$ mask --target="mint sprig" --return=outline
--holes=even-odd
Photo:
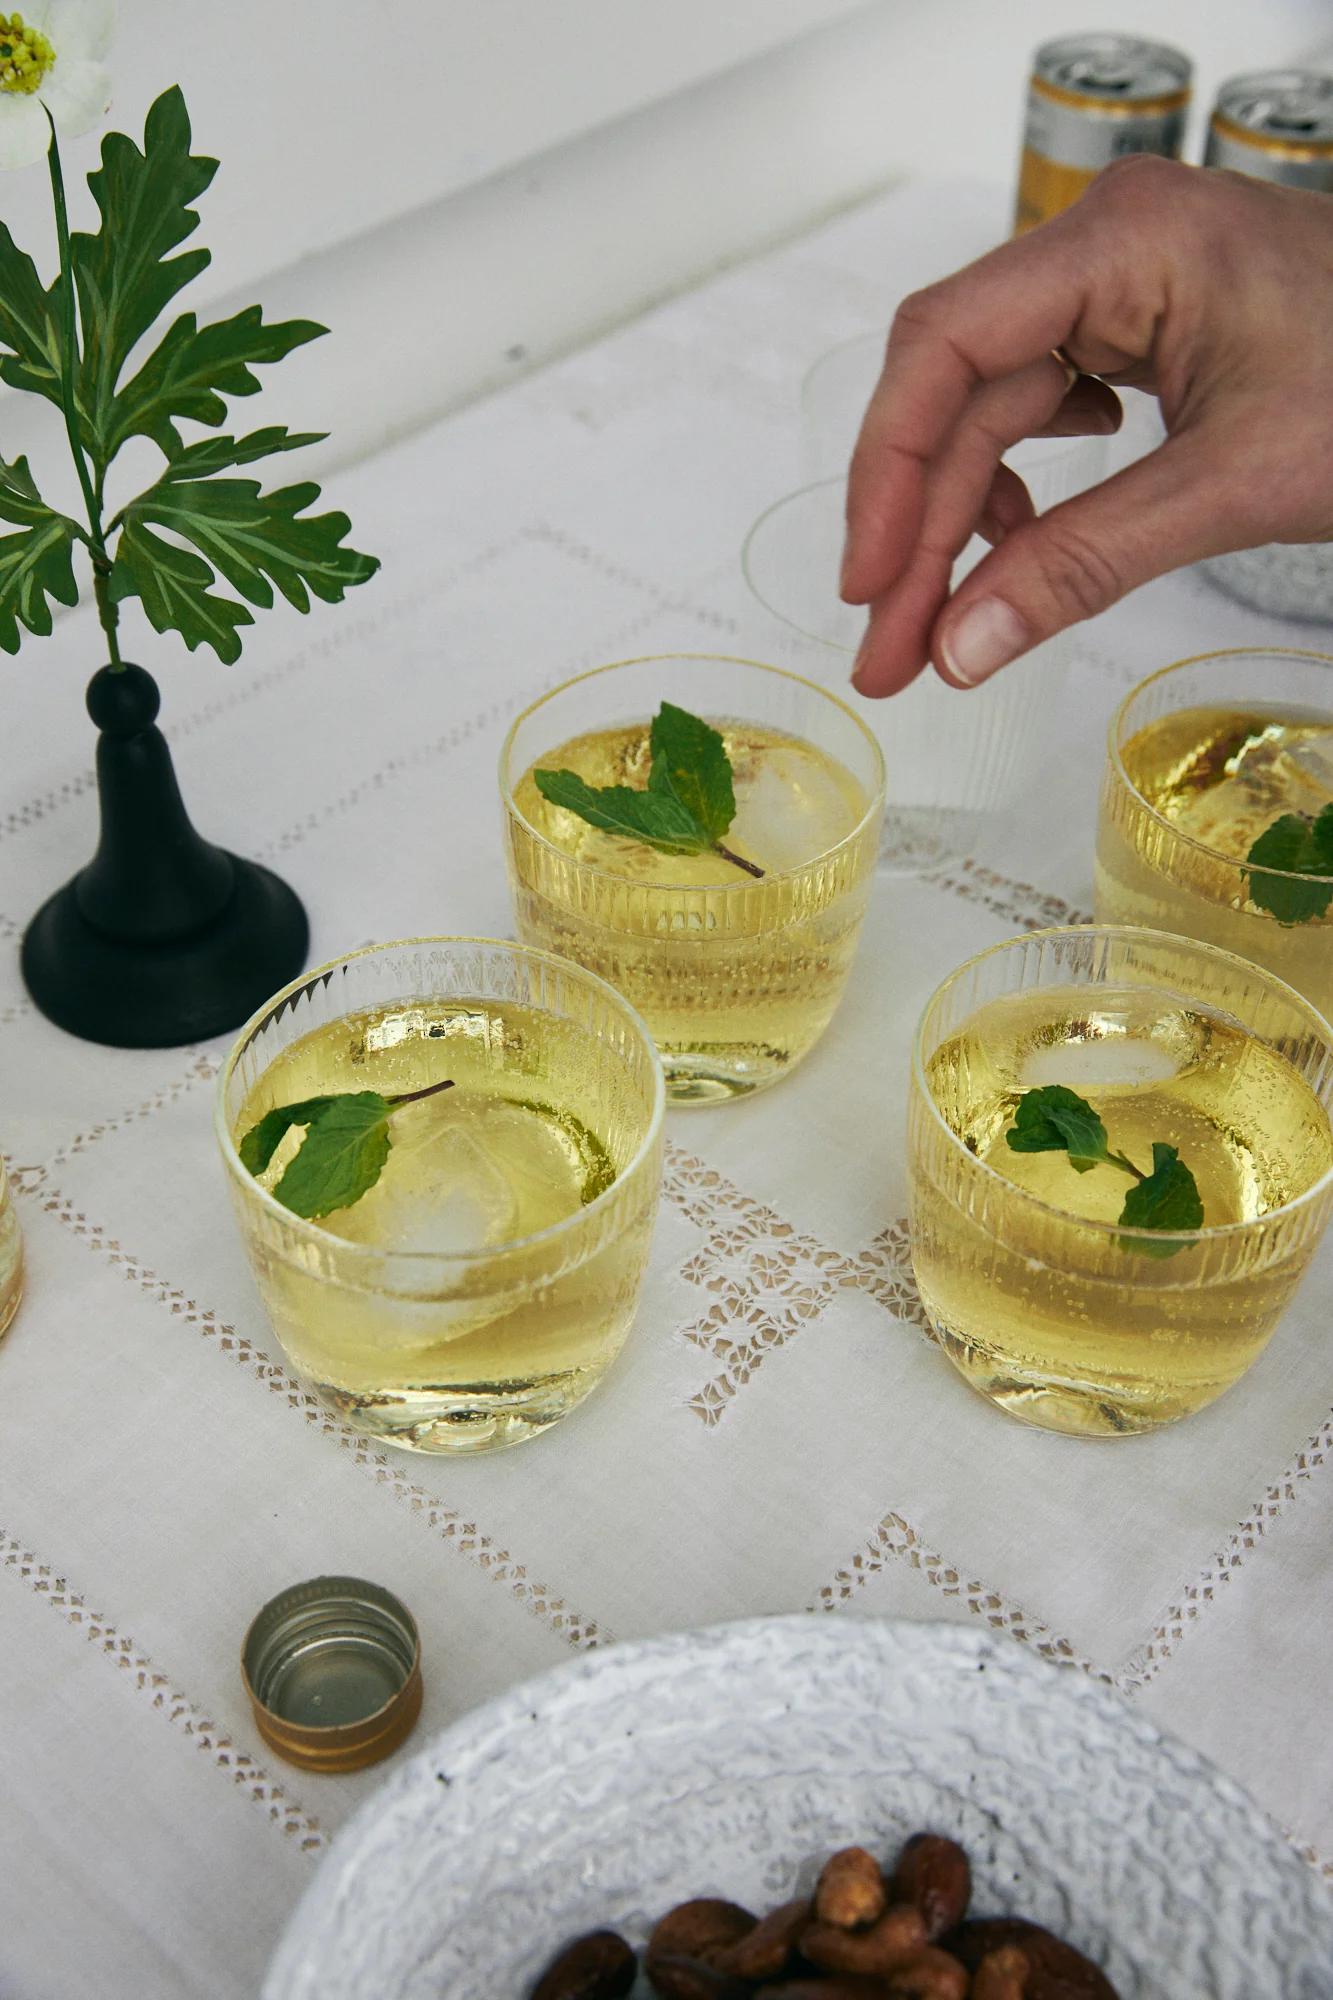
[[[451,1079],[390,1098],[374,1091],[330,1093],[270,1110],[245,1133],[238,1145],[239,1158],[248,1171],[259,1176],[267,1167],[286,1133],[294,1126],[306,1127],[304,1139],[273,1189],[274,1198],[303,1219],[316,1219],[355,1203],[377,1183],[392,1148],[389,1121],[397,1109],[454,1087]]]
[[[1193,1173],[1179,1158],[1178,1148],[1162,1142],[1153,1142],[1153,1169],[1145,1174],[1125,1154],[1111,1150],[1104,1123],[1091,1104],[1064,1085],[1047,1085],[1024,1092],[1015,1109],[1014,1121],[1006,1133],[1007,1146],[1017,1152],[1066,1151],[1075,1170],[1082,1173],[1105,1163],[1129,1174],[1136,1184],[1126,1194],[1119,1221],[1122,1226],[1174,1233],[1202,1228],[1204,1209]],[[1136,1238],[1128,1245],[1156,1258],[1174,1255],[1183,1246]]]
[[[574,771],[538,769],[533,778],[543,798],[602,830],[671,855],[692,855],[711,851],[756,878],[764,877],[763,868],[724,845],[721,837],[731,826],[737,812],[732,771],[721,732],[702,719],[664,700],[650,728],[651,763],[646,790],[623,786],[591,787]]]
[[[1281,815],[1254,841],[1247,854],[1250,900],[1288,926],[1321,918],[1333,900],[1333,803],[1328,804],[1314,819],[1294,812]],[[1322,880],[1282,879],[1284,875],[1296,878],[1313,876]]]

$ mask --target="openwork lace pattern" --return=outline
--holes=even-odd
[[[172,1727],[183,1734],[262,1810],[271,1824],[312,1856],[324,1848],[328,1840],[319,1823],[255,1759],[203,1713],[130,1637],[87,1603],[62,1574],[58,1574],[0,1526],[0,1565],[84,1635]]]

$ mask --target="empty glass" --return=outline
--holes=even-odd
[[[1062,633],[976,690],[956,691],[928,670],[899,695],[857,706],[881,743],[889,778],[880,867],[911,873],[960,853],[985,853],[997,815],[1020,800],[1041,738],[1041,723],[1070,658],[1070,640]],[[844,538],[845,475],[853,444],[883,357],[883,335],[875,334],[844,343],[817,360],[804,381],[801,396],[801,462],[811,482],[778,501],[756,520],[745,543],[741,562],[752,592],[765,608],[824,652],[823,677],[843,692],[851,661],[866,626],[865,611],[842,604],[836,589]],[[1098,481],[1107,466],[1107,439],[1099,438],[1026,439],[1006,454],[1006,461],[1022,476],[1040,513]],[[955,584],[987,553],[986,544],[974,538],[958,560]]]

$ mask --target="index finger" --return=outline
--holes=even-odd
[[[1063,227],[1061,221],[1003,245],[952,276],[908,297],[899,307],[890,332],[883,369],[864,418],[851,463],[847,497],[848,537],[841,592],[848,602],[867,603],[890,587],[906,566],[921,528],[928,470],[959,421],[975,388],[1029,365],[1069,338],[1087,301],[1087,259],[1077,254],[1080,233]]]

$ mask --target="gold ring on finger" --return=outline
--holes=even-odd
[[[1059,366],[1065,375],[1065,396],[1071,391],[1082,372],[1072,360],[1061,344],[1050,349],[1051,357]]]

